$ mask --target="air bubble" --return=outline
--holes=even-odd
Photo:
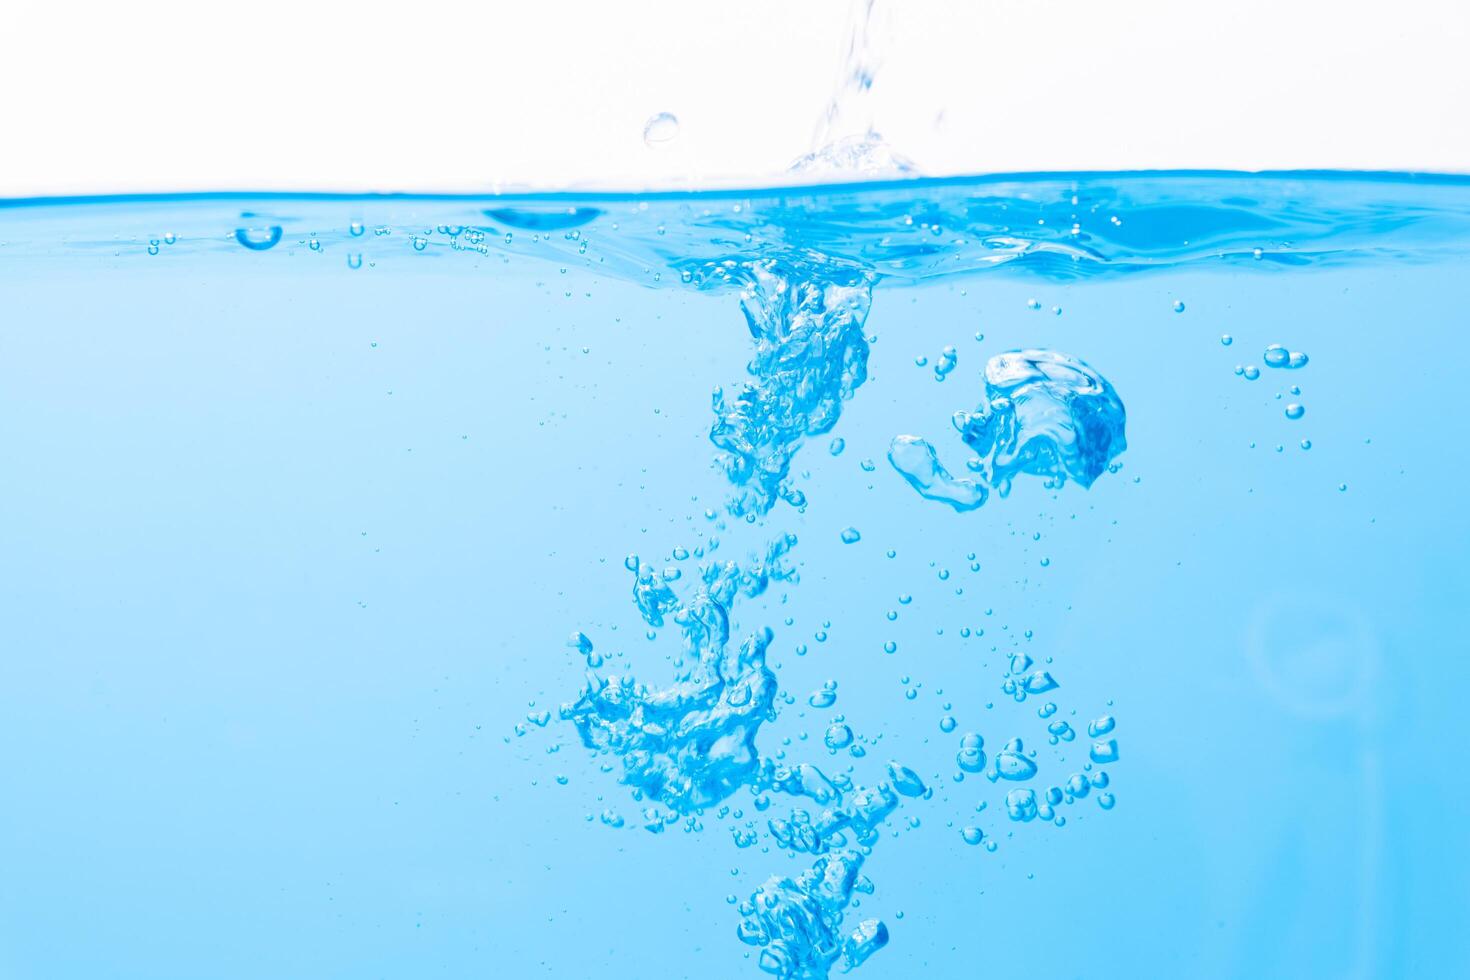
[[[237,242],[245,248],[255,251],[262,251],[270,249],[280,242],[284,231],[278,224],[263,228],[240,228],[235,231],[234,236]]]

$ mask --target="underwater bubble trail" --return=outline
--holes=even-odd
[[[779,499],[799,507],[806,499],[789,481],[791,462],[806,437],[824,434],[837,424],[843,405],[866,380],[869,345],[862,331],[871,304],[872,276],[862,272],[838,271],[827,279],[794,276],[792,269],[771,261],[748,264],[738,276],[745,283],[741,303],[756,350],[746,369],[752,377],[732,398],[717,389],[713,397],[714,420],[709,439],[721,450],[720,464],[736,491],[728,506],[733,515],[766,515]]]
[[[632,555],[625,564],[634,577],[633,600],[645,622],[656,627],[671,619],[679,628],[684,646],[673,685],[655,690],[629,677],[601,676],[594,669],[594,644],[583,632],[572,633],[567,645],[588,659],[587,684],[577,699],[561,706],[560,716],[574,725],[586,748],[622,759],[621,781],[640,799],[651,800],[690,820],[744,788],[779,793],[823,808],[815,817],[804,807],[794,807],[788,817],[768,820],[768,831],[778,847],[817,858],[810,869],[795,878],[772,876],[740,908],[739,939],[762,948],[759,964],[767,972],[783,978],[826,978],[833,965],[854,969],[888,941],[887,926],[869,918],[844,934],[844,917],[855,890],[871,890],[871,883],[857,874],[868,851],[878,841],[878,829],[906,797],[922,796],[926,791],[920,776],[896,762],[888,764],[887,780],[855,789],[845,775],[835,780],[810,763],[782,765],[760,755],[755,739],[761,725],[775,717],[777,682],[765,659],[772,631],[760,628],[731,650],[729,617],[737,597],[759,597],[774,582],[796,582],[796,574],[785,559],[797,539],[788,533],[772,541],[764,553],[743,564],[733,561],[705,563],[692,595],[682,600],[667,577]],[[844,748],[854,737],[848,725],[835,724],[827,731],[826,744]],[[655,806],[644,809],[645,829],[661,833],[666,823]],[[758,834],[749,826],[732,830],[737,847],[755,844]],[[810,700],[828,706],[835,700],[836,682],[831,681]],[[622,817],[607,809],[601,822],[616,829],[626,825]]]

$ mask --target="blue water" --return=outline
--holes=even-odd
[[[1399,174],[1031,174],[699,193],[458,196],[207,195],[0,201],[0,978],[828,977],[1400,977],[1470,973],[1470,854],[1459,720],[1470,670],[1460,614],[1467,594],[1459,390],[1469,353],[1470,179]]]

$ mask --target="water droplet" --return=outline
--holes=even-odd
[[[680,123],[676,116],[667,112],[661,112],[651,117],[646,121],[643,131],[643,138],[646,146],[653,147],[670,142],[679,135]]]

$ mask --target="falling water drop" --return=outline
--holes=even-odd
[[[680,124],[678,118],[669,112],[661,112],[648,119],[644,126],[643,137],[645,144],[650,147],[656,147],[674,140],[679,134]]]

